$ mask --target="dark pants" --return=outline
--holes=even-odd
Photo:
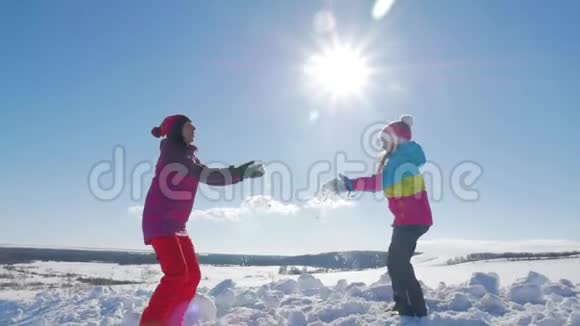
[[[425,316],[427,312],[424,298],[420,283],[416,278],[413,267],[410,261],[415,252],[417,241],[420,237],[428,231],[429,226],[422,226],[407,225],[403,226],[394,226],[391,241],[389,248],[387,262],[388,272],[392,282],[395,304],[395,308],[401,315],[408,315]]]

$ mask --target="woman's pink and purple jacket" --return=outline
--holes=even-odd
[[[168,139],[162,139],[160,146],[161,153],[156,166],[154,177],[146,198],[143,214],[142,225],[145,244],[150,244],[152,239],[159,237],[173,235],[186,235],[186,224],[190,215],[198,188],[199,182],[214,186],[223,186],[237,183],[242,179],[237,169],[225,168],[220,169],[209,168],[202,164],[196,156],[196,147],[191,145],[177,144]]]

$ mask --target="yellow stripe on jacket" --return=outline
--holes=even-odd
[[[388,198],[396,198],[412,196],[418,193],[425,191],[425,184],[422,175],[418,175],[411,177],[407,177],[403,179],[398,183],[384,190],[385,196]]]

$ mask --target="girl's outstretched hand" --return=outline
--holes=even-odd
[[[336,178],[331,180],[322,185],[322,189],[321,189],[323,193],[340,194],[340,193],[349,192],[353,190],[352,185],[352,180],[345,176],[341,174]]]

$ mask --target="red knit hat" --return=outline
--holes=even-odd
[[[173,129],[178,124],[182,124],[191,121],[187,116],[183,115],[172,115],[166,117],[162,122],[160,126],[152,128],[151,132],[154,137],[158,138],[166,136],[170,134]]]
[[[383,141],[388,142],[397,141],[401,142],[410,141],[412,138],[412,133],[411,128],[413,124],[413,117],[409,115],[402,115],[399,121],[395,121],[390,123],[384,127],[380,135],[380,137]]]

